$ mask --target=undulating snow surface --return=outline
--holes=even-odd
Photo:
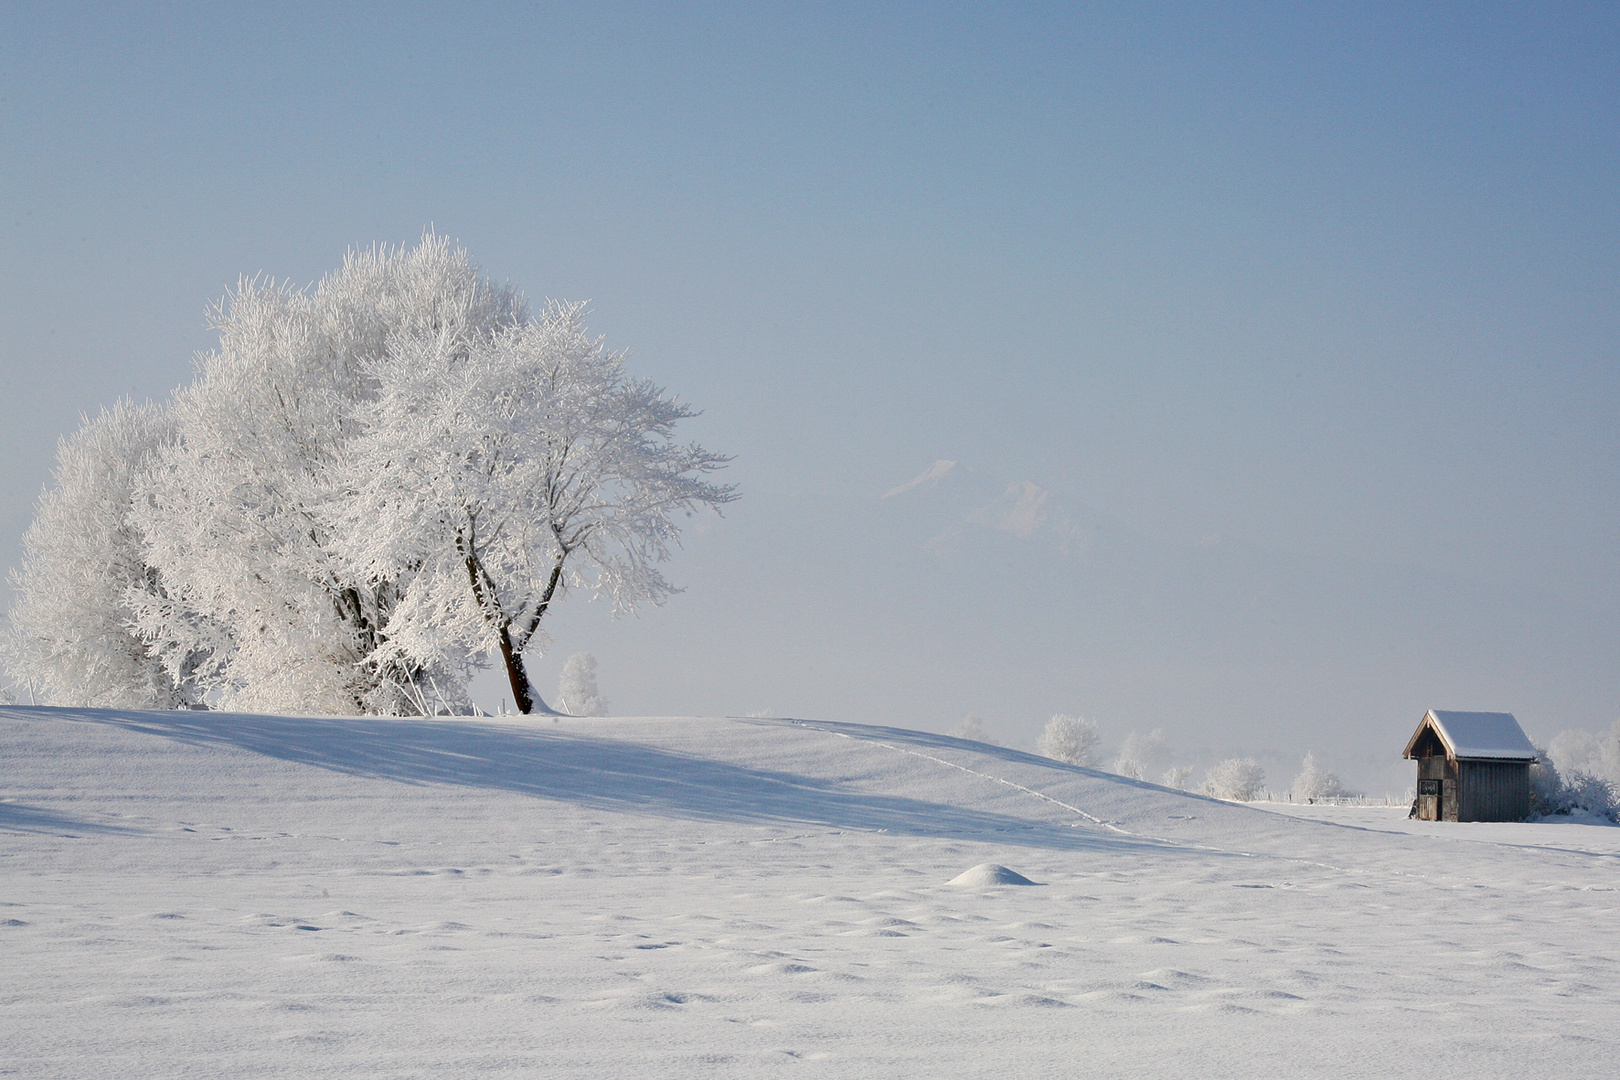
[[[34,1077],[756,1076],[791,1071],[841,1077],[1603,1076],[1620,1060],[1620,829],[1594,825],[1409,823],[1401,809],[1292,808],[1293,816],[1191,796],[986,745],[896,729],[772,719],[303,719],[215,714],[7,708],[0,723],[0,1075]],[[1037,885],[975,885],[1004,878],[1001,867]]]

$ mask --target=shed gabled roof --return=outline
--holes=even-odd
[[[1455,759],[1482,759],[1534,761],[1539,755],[1511,713],[1463,712],[1430,710],[1423,718],[1408,744],[1403,756],[1410,758],[1414,747],[1426,729],[1433,730],[1447,750],[1447,757]]]

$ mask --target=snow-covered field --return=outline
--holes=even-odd
[[[1408,822],[1400,808],[1239,807],[989,746],[899,729],[771,719],[303,719],[215,714],[5,708],[0,725],[0,1075],[36,1077],[754,1076],[785,1071],[843,1077],[1607,1076],[1620,1058],[1620,828],[1571,824],[1466,825]],[[1035,886],[950,885],[963,872],[992,861],[1033,879]]]

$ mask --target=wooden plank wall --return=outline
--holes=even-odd
[[[1524,819],[1529,813],[1528,762],[1460,761],[1458,765],[1458,804],[1456,821],[1515,821]]]

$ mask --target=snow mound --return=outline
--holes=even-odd
[[[1032,886],[1037,883],[1000,864],[984,863],[973,867],[952,879],[948,884],[965,887],[977,887],[1007,885]]]

